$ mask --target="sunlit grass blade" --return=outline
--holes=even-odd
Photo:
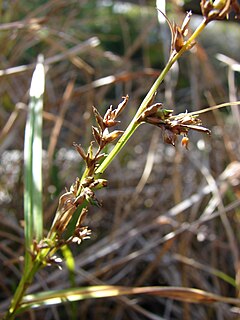
[[[25,231],[26,257],[26,267],[30,261],[29,252],[34,239],[39,240],[42,238],[43,227],[42,206],[42,121],[43,101],[43,97],[45,82],[45,75],[42,56],[40,57],[32,78],[30,90],[30,98],[28,114],[25,132],[24,149],[24,209]]]
[[[65,263],[69,273],[69,278],[70,286],[72,287],[76,286],[75,275],[75,262],[74,257],[70,248],[66,245],[61,248]],[[70,308],[71,306],[71,319],[74,320],[78,318],[77,315],[77,304],[76,302],[72,302]]]
[[[129,295],[144,294],[157,296],[165,298],[194,303],[207,303],[205,304],[216,302],[228,303],[237,305],[240,303],[240,299],[225,297],[198,289],[178,287],[137,287],[135,288],[131,287],[113,286],[107,285],[103,286],[93,286],[78,288],[43,292],[25,296],[19,310],[21,312],[27,309],[60,304],[64,302],[69,302],[95,298],[117,297],[124,295]]]
[[[61,248],[61,249],[66,265],[69,272],[69,279],[72,287],[73,286],[75,285],[75,262],[74,257],[70,249],[67,245],[66,245]]]

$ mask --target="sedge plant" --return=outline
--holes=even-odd
[[[42,118],[44,83],[44,64],[40,58],[33,76],[30,94],[29,114],[26,126],[24,159],[25,167],[24,193],[25,231],[25,259],[24,268],[21,280],[16,290],[4,319],[8,320],[13,319],[20,313],[33,306],[44,304],[44,299],[49,301],[53,299],[58,304],[66,298],[70,301],[85,299],[91,297],[99,297],[114,296],[122,294],[129,294],[148,293],[163,295],[174,298],[179,294],[168,289],[162,290],[156,287],[151,290],[140,288],[131,289],[108,286],[93,287],[89,289],[71,289],[66,296],[66,291],[56,293],[50,292],[26,297],[26,292],[33,280],[35,274],[44,267],[51,265],[59,266],[61,259],[56,255],[57,251],[72,242],[80,244],[84,239],[88,239],[91,235],[91,230],[83,223],[90,205],[99,206],[101,205],[96,196],[96,191],[106,186],[107,182],[103,177],[104,172],[140,125],[145,123],[157,126],[162,132],[164,142],[175,145],[178,136],[182,136],[182,145],[187,148],[189,139],[188,134],[190,130],[196,130],[210,135],[210,129],[203,127],[198,114],[194,113],[182,113],[174,115],[172,110],[166,109],[162,103],[154,101],[157,90],[172,66],[183,54],[194,46],[195,40],[211,20],[225,19],[232,10],[239,16],[240,8],[236,0],[221,0],[217,1],[201,0],[201,6],[203,17],[202,21],[189,38],[188,35],[188,26],[192,14],[188,12],[181,26],[171,23],[165,15],[170,28],[172,38],[169,58],[165,67],[148,92],[125,131],[112,129],[119,123],[118,117],[127,105],[129,97],[125,96],[120,104],[114,109],[111,105],[103,117],[94,106],[93,111],[97,125],[92,127],[92,133],[94,138],[86,152],[81,145],[74,143],[74,147],[85,163],[85,170],[81,178],[77,178],[70,188],[60,198],[53,222],[47,235],[43,236],[42,207],[42,175],[41,150]],[[216,295],[205,294],[199,290],[190,289],[185,291],[185,298],[194,302],[202,300],[221,301]],[[105,154],[106,146],[117,141],[110,154]],[[232,298],[231,303],[237,303]]]

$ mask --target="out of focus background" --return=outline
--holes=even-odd
[[[47,71],[44,104],[44,125],[43,136],[44,158],[44,226],[47,231],[54,216],[59,197],[83,172],[84,164],[72,145],[74,141],[86,148],[92,139],[91,126],[94,122],[92,111],[93,104],[102,115],[110,105],[116,107],[126,93],[130,97],[128,105],[121,117],[119,129],[124,130],[168,59],[171,34],[165,19],[156,9],[156,1],[65,0],[3,1],[0,4],[0,217],[0,307],[3,312],[21,276],[24,252],[23,219],[23,142],[31,78],[39,53],[44,55]],[[76,263],[74,276],[63,263],[63,271],[53,267],[46,268],[38,274],[29,292],[99,284],[106,284],[130,286],[174,286],[198,288],[223,296],[239,297],[240,273],[239,245],[240,241],[240,110],[238,106],[229,107],[200,115],[203,123],[212,133],[210,137],[198,132],[190,133],[189,151],[182,147],[180,139],[175,147],[164,144],[160,130],[148,125],[142,125],[106,171],[105,176],[108,181],[108,188],[98,191],[98,197],[102,204],[101,208],[90,207],[87,223],[92,232],[92,238],[79,245],[70,246]],[[224,102],[239,100],[240,66],[240,32],[239,21],[230,20],[210,23],[198,39],[195,47],[180,59],[158,90],[156,101],[162,102],[167,109],[173,109],[175,113],[195,111]],[[27,319],[172,319],[219,319],[237,319],[240,315],[240,309],[228,304],[192,304],[156,297],[139,296],[135,297],[90,300],[32,311],[27,314]],[[187,10],[193,11],[190,27],[190,33],[201,22],[200,1],[172,1],[166,1],[166,12],[169,19],[181,25]],[[164,10],[164,0],[158,4]]]

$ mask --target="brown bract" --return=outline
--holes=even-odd
[[[188,34],[188,26],[190,22],[190,18],[192,14],[191,12],[192,11],[188,12],[183,22],[181,27],[177,26],[174,22],[172,28],[173,28],[172,33],[172,44],[171,46],[173,51],[179,52],[185,44],[185,39]],[[196,43],[192,43],[191,47]]]

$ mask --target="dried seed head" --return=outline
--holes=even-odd
[[[145,110],[139,118],[138,121],[141,122],[145,122],[156,126],[162,129],[163,133],[163,138],[164,142],[175,146],[176,140],[178,135],[184,135],[182,141],[182,145],[187,148],[188,146],[189,140],[187,136],[189,130],[194,130],[210,134],[210,130],[202,126],[202,122],[198,117],[198,115],[192,115],[187,112],[176,115],[172,114],[173,110],[164,109],[162,103],[157,103],[153,105],[145,109]]]
[[[88,176],[93,176],[96,169],[99,165],[99,160],[106,156],[101,152],[107,144],[112,142],[122,135],[123,131],[118,130],[112,131],[114,132],[109,132],[108,128],[114,126],[120,122],[116,121],[116,117],[122,112],[126,105],[128,101],[128,96],[123,97],[123,101],[119,104],[117,108],[113,110],[112,106],[109,107],[104,117],[104,119],[95,107],[93,107],[93,110],[98,127],[92,126],[92,133],[95,140],[98,145],[98,149],[93,153],[93,142],[91,142],[87,152],[87,155],[83,150],[80,145],[74,144],[76,149],[84,160],[85,160],[88,171]]]
[[[213,20],[221,20],[227,18],[230,12],[233,11],[236,13],[237,18],[240,14],[240,8],[239,4],[237,0],[202,0],[200,4],[203,16],[205,17],[207,23]]]
[[[175,116],[171,116],[166,122],[167,126],[174,132],[179,135],[184,134],[182,135],[186,135],[190,129],[197,131],[204,132],[208,134],[211,134],[210,130],[200,125],[203,123],[201,121],[198,117],[198,115],[192,115],[187,113],[187,111],[184,113],[180,113],[180,114]]]

